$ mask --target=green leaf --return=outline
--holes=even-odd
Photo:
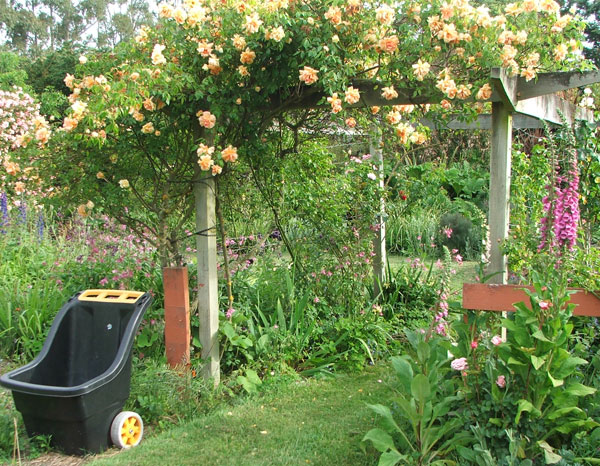
[[[423,374],[417,374],[413,379],[411,386],[411,393],[415,400],[419,402],[423,402],[427,400],[430,396],[431,392],[429,381],[427,377]]]
[[[565,378],[572,374],[576,367],[580,365],[584,365],[587,364],[587,361],[581,358],[570,356],[565,359],[557,370],[553,371],[556,377],[561,378]]]
[[[287,330],[286,323],[282,306],[280,301],[278,298],[276,307],[279,325],[280,329],[284,332]]]
[[[512,365],[516,365],[522,366],[526,365],[522,362],[517,360],[513,357],[512,356],[508,358],[507,364]]]
[[[544,441],[539,441],[538,444],[543,450],[546,464],[555,464],[562,460],[562,456],[558,455],[559,454],[554,453],[554,449],[548,443]]]
[[[258,392],[256,384],[252,383],[247,377],[239,375],[236,379],[237,383],[241,385],[246,392],[250,393],[254,393]]]
[[[259,377],[255,371],[249,368],[246,372],[246,376],[250,382],[256,385],[261,385],[262,383],[261,379]]]
[[[467,448],[461,445],[457,445],[456,449],[460,456],[468,461],[472,464],[476,463],[477,456],[473,450],[472,448]]]
[[[395,449],[395,445],[392,437],[387,433],[381,429],[375,428],[367,432],[360,443],[364,444],[369,441],[372,442],[375,449],[381,452],[385,452],[390,449]]]
[[[596,392],[596,389],[591,387],[586,386],[580,383],[575,382],[570,384],[566,387],[565,392],[571,395],[578,396],[585,396],[593,394]]]
[[[400,454],[397,450],[393,449],[383,453],[380,457],[378,464],[378,466],[394,466],[401,461],[408,461],[408,456]]]
[[[236,334],[236,333],[232,325],[228,322],[221,322],[220,324],[220,328],[223,333],[224,334],[225,334],[227,338],[231,340]]]
[[[547,374],[553,386],[554,387],[558,387],[563,385],[564,384],[564,380],[562,379],[555,379],[548,371]]]
[[[539,368],[543,366],[543,365],[546,361],[547,356],[545,357],[539,357],[532,354],[531,357],[531,362],[535,369],[538,370],[539,370]]]
[[[518,401],[518,409],[517,414],[515,418],[515,424],[518,424],[521,416],[523,412],[529,412],[536,416],[538,416],[541,414],[539,410],[534,407],[532,403],[527,400],[523,399],[522,399]]]
[[[574,431],[589,430],[593,428],[598,426],[599,424],[590,418],[589,419],[570,421],[571,422],[566,422],[555,428],[555,430],[559,432],[564,434],[568,434]]]
[[[411,365],[405,358],[396,356],[391,358],[392,365],[395,370],[398,377],[400,381],[403,386],[406,393],[410,393],[410,389],[414,374],[413,375],[413,370]]]
[[[400,431],[399,425],[398,427],[389,408],[383,405],[379,404],[374,405],[368,404],[367,406],[371,409],[376,413],[382,417],[383,425],[387,432],[393,433]]]
[[[537,329],[536,331],[532,333],[532,336],[538,340],[546,342],[551,343],[551,340],[548,339],[541,330],[542,329]]]
[[[430,354],[430,348],[429,346],[426,342],[420,341],[417,347],[417,357],[420,363],[424,364],[425,363],[426,363],[429,358]]]

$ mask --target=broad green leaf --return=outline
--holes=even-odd
[[[596,392],[596,389],[591,387],[586,386],[580,383],[575,382],[568,385],[565,390],[566,393],[576,396],[585,396],[593,394]]]
[[[547,356],[545,357],[539,357],[532,354],[530,357],[531,358],[531,362],[535,369],[538,370],[546,362]]]
[[[467,448],[459,444],[456,448],[457,451],[462,458],[468,461],[472,464],[475,464],[477,457],[475,453],[472,448]]]
[[[513,332],[515,331],[517,327],[515,325],[514,321],[509,319],[502,319],[500,324],[508,330],[506,331]]]
[[[590,418],[587,419],[572,421],[564,423],[554,429],[557,431],[564,434],[568,434],[574,431],[587,430],[591,429],[598,426],[599,424]]]
[[[548,339],[541,330],[542,329],[538,329],[531,335],[535,338],[541,341],[551,343],[551,340]]]
[[[563,408],[557,409],[548,414],[548,419],[552,420],[560,418],[569,414],[574,415],[572,414],[577,414],[578,417],[586,417],[587,415],[584,410],[575,406],[570,406],[567,408]]]
[[[236,381],[249,393],[256,393],[257,391],[257,385],[250,381],[247,377],[243,376],[237,376]]]
[[[411,402],[407,401],[404,397],[400,396],[395,399],[395,401],[399,407],[402,411],[404,415],[409,421],[411,424],[415,424],[419,422],[420,418],[419,414],[417,412],[415,403],[413,398],[411,398]]]
[[[367,432],[367,434],[363,437],[362,442],[364,445],[367,441],[371,441],[375,449],[381,452],[385,452],[390,449],[394,449],[395,447],[393,439],[390,435],[381,429],[375,428]]]
[[[382,454],[379,459],[378,466],[394,466],[401,461],[406,462],[409,458],[405,455],[400,454],[397,450],[393,449],[389,451]]]
[[[261,379],[259,377],[255,371],[249,368],[246,372],[246,376],[250,382],[251,382],[256,385],[261,385],[262,383]]]
[[[429,398],[431,391],[429,381],[425,375],[421,374],[417,374],[413,379],[411,386],[411,393],[414,398],[419,402],[423,402]]]
[[[529,412],[536,416],[538,416],[541,414],[539,410],[534,407],[532,403],[527,400],[523,399],[522,399],[518,401],[518,409],[517,414],[515,418],[515,424],[518,424],[521,416],[523,412]]]
[[[548,371],[547,374],[553,386],[554,387],[558,387],[563,385],[564,384],[564,380],[560,379],[555,379]]]
[[[410,389],[413,377],[413,370],[411,364],[404,358],[396,356],[391,359],[393,368],[394,368],[398,377],[400,381],[403,386],[406,393],[410,393]]]
[[[565,378],[573,373],[577,366],[587,364],[587,361],[581,358],[570,356],[565,359],[557,370],[553,371],[556,377],[561,378]]]
[[[520,346],[525,347],[529,347],[533,345],[532,340],[526,328],[522,327],[516,327],[513,332],[513,337],[514,335],[515,340]]]
[[[220,323],[220,328],[223,333],[229,338],[227,339],[232,339],[236,334],[236,333],[233,327],[230,323],[226,322],[227,323]]]
[[[389,408],[383,405],[379,404],[372,405],[368,404],[367,406],[384,419],[382,420],[387,432],[393,433],[394,432],[398,432],[400,429],[398,425],[397,425]]]
[[[428,344],[422,341],[418,343],[417,350],[417,355],[419,362],[423,364],[426,363],[429,358],[430,354],[430,348]]]
[[[526,365],[522,362],[517,360],[511,356],[511,357],[508,358],[507,364],[512,365],[516,365],[522,366]]]
[[[554,450],[548,443],[544,441],[542,441],[538,442],[538,444],[543,450],[546,464],[555,464],[562,460],[562,457],[554,452]]]

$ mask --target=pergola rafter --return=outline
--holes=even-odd
[[[600,82],[600,71],[543,73],[534,81],[527,81],[521,77],[512,77],[505,69],[493,68],[490,75],[493,92],[491,97],[492,115],[480,115],[477,121],[471,123],[451,120],[445,124],[448,129],[492,129],[490,165],[489,219],[491,250],[488,272],[497,272],[490,282],[497,283],[507,283],[507,261],[500,248],[502,241],[508,236],[512,133],[513,128],[541,128],[545,123],[559,125],[577,120],[594,121],[592,112],[578,107],[558,97],[555,93]],[[216,238],[212,235],[206,237],[198,236],[198,273],[200,286],[199,293],[200,339],[203,349],[202,355],[208,362],[203,372],[205,377],[213,377],[218,384],[219,377],[218,344],[217,259]],[[352,107],[431,104],[439,103],[445,96],[435,89],[428,88],[414,89],[396,89],[399,98],[387,100],[381,96],[382,83],[358,79],[351,84],[360,90],[361,100]],[[195,189],[197,225],[200,230],[213,228],[215,224],[215,195],[213,183],[199,182]],[[282,102],[279,96],[273,96],[271,109],[266,110],[273,115],[289,110],[322,106],[326,95],[309,89],[301,96],[296,95],[287,102]],[[376,256],[374,267],[377,281],[384,282],[385,236],[384,214],[380,211],[379,220],[382,228],[374,244]],[[378,141],[374,140],[370,144],[378,160],[380,155]],[[439,127],[439,123],[422,122],[427,125]]]

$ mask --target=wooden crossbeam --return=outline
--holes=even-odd
[[[534,287],[519,285],[479,284],[464,283],[463,287],[462,308],[470,310],[505,311],[515,311],[514,304],[519,302],[523,302],[530,308],[529,296],[525,293],[524,288],[532,290]],[[600,298],[582,289],[570,289],[574,292],[570,297],[570,302],[576,305],[573,315],[584,316],[600,317]]]
[[[517,78],[517,91],[519,100],[524,100],[540,96],[554,93],[574,88],[591,85],[600,82],[600,71],[594,70],[595,71],[577,72],[579,71],[567,72],[559,72],[543,73],[539,74],[535,80],[526,81],[526,79],[521,77]]]
[[[516,111],[522,114],[526,115],[551,123],[562,125],[563,119],[570,124],[577,119],[582,120],[593,121],[593,117],[592,113],[584,109],[562,99],[555,95],[544,95],[541,96],[519,101],[516,106]]]
[[[441,130],[445,129],[450,130],[488,130],[492,128],[492,114],[480,114],[476,120],[472,122],[467,122],[456,119],[453,119],[446,122],[435,122],[432,120],[422,118],[421,123],[429,128]],[[544,123],[536,118],[516,113],[513,116],[513,129],[536,129],[545,127]]]

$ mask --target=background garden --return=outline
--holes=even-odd
[[[355,406],[363,429],[339,450],[350,450],[355,464],[598,464],[600,456],[600,340],[596,318],[572,318],[566,286],[600,290],[600,134],[589,124],[515,131],[512,157],[510,234],[502,247],[509,259],[510,282],[534,284],[532,311],[521,305],[512,320],[482,312],[465,313],[459,305],[462,282],[487,279],[488,239],[489,132],[427,128],[422,119],[474,118],[489,108],[486,84],[490,66],[506,66],[520,73],[592,68],[598,52],[597,4],[524,1],[506,5],[502,2],[402,3],[402,7],[334,2],[269,2],[264,8],[244,2],[216,5],[186,1],[183,9],[162,5],[156,17],[138,3],[41,5],[12,4],[0,7],[0,21],[6,28],[0,60],[0,348],[3,372],[29,361],[39,351],[56,311],[78,290],[97,288],[148,290],[155,297],[135,340],[132,388],[128,407],[142,415],[153,436],[181,423],[221,422],[219,411],[244,400],[285,400],[303,381],[342,380],[349,387],[370,387],[369,397]],[[193,312],[197,308],[196,235],[193,198],[194,180],[208,176],[216,180],[222,385],[217,390],[199,376],[202,365],[197,312],[192,315],[192,360],[185,374],[166,368],[161,266],[188,265]],[[403,73],[440,91],[440,104],[359,109],[352,79],[374,74],[392,101]],[[15,460],[17,440],[22,455],[34,457],[48,450],[50,438],[27,439],[8,392],[0,394],[0,454],[5,461]],[[386,282],[376,287],[373,276],[374,241],[383,198],[388,258]],[[593,110],[596,87],[565,92],[564,98]],[[424,35],[428,38],[412,56],[401,57],[397,38]],[[322,464],[350,461],[333,449],[330,457],[318,457]],[[296,105],[318,88],[313,108]],[[474,40],[459,39],[455,28],[473,33]],[[383,151],[383,174],[374,157],[374,149]],[[569,58],[555,56],[568,43]],[[507,61],[507,44],[517,53]]]

